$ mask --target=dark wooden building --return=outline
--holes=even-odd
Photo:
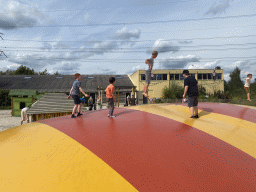
[[[72,86],[74,79],[74,75],[0,75],[0,89],[12,90],[13,89],[24,89],[22,90],[31,89],[36,90],[40,93],[64,93],[68,94]],[[116,78],[116,82],[115,87],[117,91],[116,95],[118,98],[118,91],[119,93],[119,102],[122,104],[126,103],[126,98],[129,94],[131,96],[132,92],[136,92],[135,87],[130,79],[127,75],[82,75],[81,86],[84,91],[90,94],[95,102],[98,96],[102,96],[102,102],[106,104],[106,99],[104,91],[109,84],[109,78],[113,76]]]

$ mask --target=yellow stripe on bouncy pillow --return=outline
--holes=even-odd
[[[0,133],[0,152],[1,156],[0,161],[0,181],[1,191],[7,192],[12,191],[55,192],[59,191],[63,192],[82,191],[90,192],[111,191],[111,192],[118,191],[137,191],[135,188],[107,164],[79,143],[74,140],[63,133],[47,125],[39,123],[30,123]]]
[[[128,107],[128,108],[142,111],[147,112],[165,117],[185,124],[200,130],[226,142],[239,149],[243,151],[256,159],[256,124],[248,121],[233,117],[205,111],[199,110],[200,118],[198,119],[190,119],[190,113],[189,108],[184,106],[179,105],[161,104],[152,104],[148,105],[143,105],[132,107]]]

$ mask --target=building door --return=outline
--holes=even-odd
[[[20,102],[20,109],[22,109],[26,107],[26,106],[25,102]]]
[[[131,94],[130,93],[126,93],[126,104],[128,104],[127,96],[128,98],[128,95],[131,99]]]
[[[93,105],[95,102],[95,93],[91,93],[89,94],[93,99]]]

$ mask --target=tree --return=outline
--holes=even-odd
[[[220,70],[221,68],[222,67],[218,66],[214,68],[217,70]]]
[[[231,72],[229,76],[230,76],[231,79],[228,82],[228,87],[231,93],[234,94],[239,95],[245,91],[243,89],[244,85],[240,77],[240,74],[241,70],[237,67],[236,67],[233,72]]]
[[[48,73],[46,68],[43,72],[39,72],[39,75],[49,75],[49,73]]]
[[[34,70],[22,65],[21,66],[17,68],[17,69],[14,73],[14,75],[35,75],[35,74]]]
[[[53,74],[56,75],[62,75],[57,71]]]

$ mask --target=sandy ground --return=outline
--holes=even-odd
[[[13,127],[19,126],[21,123],[21,117],[12,117],[11,114],[11,110],[0,110],[0,132]],[[26,123],[28,122],[24,122],[24,124]]]

